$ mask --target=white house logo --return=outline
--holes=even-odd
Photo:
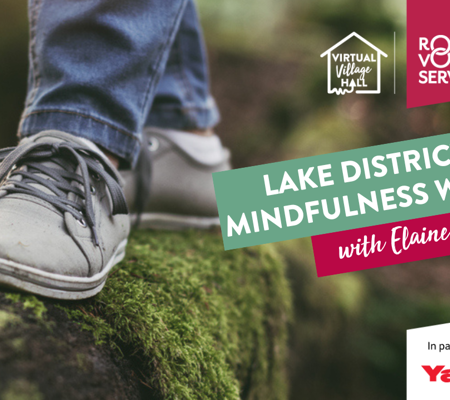
[[[327,86],[329,94],[334,94],[341,95],[354,92],[358,94],[379,94],[381,91],[381,56],[387,57],[389,56],[358,34],[354,32],[342,40],[323,53],[321,57],[327,56],[328,70]],[[348,51],[348,41],[353,38],[358,39],[366,46],[365,51],[354,52]],[[345,46],[347,51],[343,50]]]
[[[419,83],[422,84],[448,84],[450,81],[450,70],[445,70],[450,64],[450,39],[444,35],[437,35],[430,40],[425,37],[420,37],[419,42],[419,57],[421,65],[423,69],[419,72]]]

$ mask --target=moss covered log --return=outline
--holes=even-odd
[[[287,325],[290,307],[290,293],[284,274],[284,267],[273,246],[268,246],[224,252],[220,235],[216,232],[139,232],[132,235],[125,260],[111,274],[102,292],[93,299],[75,302],[52,301],[24,294],[8,292],[0,295],[0,398],[5,400],[90,399],[286,399],[285,365]]]

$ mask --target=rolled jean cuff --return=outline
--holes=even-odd
[[[19,133],[20,137],[30,136],[46,130],[59,130],[80,137],[87,139],[102,147],[113,154],[127,161],[133,166],[135,165],[139,154],[140,146],[140,140],[138,136],[117,127],[110,123],[99,118],[78,112],[79,111],[53,109],[55,110],[36,110],[23,116],[20,124]]]
[[[220,120],[220,114],[216,104],[213,98],[210,98],[204,106],[186,106],[167,104],[154,104],[145,124],[147,126],[180,130],[201,130],[211,128],[218,124]]]

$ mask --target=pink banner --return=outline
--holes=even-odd
[[[407,0],[407,108],[416,107],[446,102],[450,102],[450,26],[449,22],[450,4],[449,0]]]
[[[391,265],[450,255],[450,213],[436,216],[416,219],[340,232],[321,235],[312,237],[312,241],[317,271],[319,277]]]

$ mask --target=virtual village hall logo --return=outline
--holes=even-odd
[[[321,57],[327,56],[328,68],[328,93],[333,94],[342,95],[354,92],[358,94],[379,94],[381,91],[381,56],[388,57],[386,54],[371,43],[355,32],[354,32],[342,40],[323,53]],[[343,45],[353,38],[358,39],[365,44],[368,48],[366,52],[343,52]]]

